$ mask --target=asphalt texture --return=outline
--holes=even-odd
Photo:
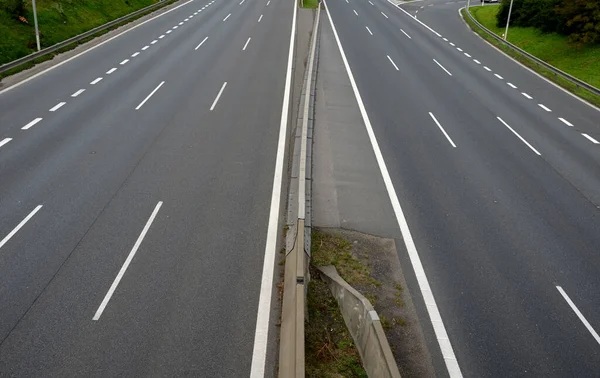
[[[30,377],[105,376],[201,376],[222,377],[249,376],[273,184],[294,4],[289,1],[248,0],[231,2],[194,0],[186,3],[54,69],[0,94],[0,140],[12,138],[0,148],[0,241],[9,235],[38,205],[43,205],[0,249],[0,376]],[[143,240],[98,320],[92,320],[141,233]],[[265,375],[273,376],[275,347],[270,345]],[[144,234],[144,228],[159,202],[163,204]],[[269,328],[271,342],[278,332],[272,321]],[[43,119],[26,130],[21,128],[38,117]],[[63,107],[49,111],[63,101]]]
[[[466,377],[597,377],[600,370],[600,344],[558,289],[559,285],[596,332],[600,329],[599,305],[600,249],[600,146],[584,136],[600,141],[600,112],[542,79],[494,49],[469,30],[458,14],[459,2],[421,1],[399,6],[406,8],[410,16],[386,1],[327,0],[327,4],[416,245],[462,374]],[[339,81],[344,70],[328,19],[324,16],[318,82],[314,159],[314,225],[349,228],[377,235],[396,238],[399,257],[424,328],[426,338],[438,377],[448,375],[409,259],[368,139],[350,84]],[[434,31],[410,17],[418,11],[417,18]],[[326,59],[336,53],[337,59]]]

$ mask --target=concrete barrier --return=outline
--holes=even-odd
[[[305,339],[304,330],[306,307],[306,290],[309,277],[308,267],[310,250],[310,179],[311,150],[309,145],[312,133],[312,119],[311,112],[314,102],[316,58],[320,12],[319,7],[314,23],[309,60],[306,68],[297,123],[295,142],[292,158],[292,171],[288,201],[288,230],[286,236],[286,256],[284,274],[284,283],[282,305],[279,363],[279,378],[305,378]]]
[[[338,273],[334,266],[318,267],[322,279],[327,282],[332,293],[338,304],[346,325],[356,345],[366,372],[369,377],[386,378],[400,378],[400,373],[376,311],[368,300],[361,294],[347,283]]]

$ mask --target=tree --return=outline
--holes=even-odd
[[[561,0],[559,5],[555,6],[555,12],[565,20],[563,33],[569,35],[570,39],[574,42],[586,44],[596,44],[600,43],[600,1],[578,0]]]

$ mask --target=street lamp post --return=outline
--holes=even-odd
[[[506,28],[504,36],[504,39],[507,40],[507,38],[509,26],[510,19],[513,5],[513,0],[511,0],[510,4],[508,17],[507,20]]]
[[[34,16],[35,33],[36,37],[37,50],[40,51],[40,42],[39,35],[38,22],[37,17],[36,4],[35,0],[32,0],[32,4]]]

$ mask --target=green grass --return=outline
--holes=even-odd
[[[37,8],[41,47],[48,47],[69,38],[77,35],[137,10],[155,3],[157,0],[37,0]],[[28,23],[24,23],[9,15],[4,9],[0,9],[0,60],[0,65],[7,63],[36,51],[36,47],[33,14],[30,1],[27,2],[25,17]]]
[[[310,281],[308,288],[307,304],[308,308],[308,321],[305,327],[305,361],[306,377],[315,378],[366,378],[367,376],[362,366],[358,351],[346,326],[337,304],[326,283],[315,278]],[[317,273],[313,271],[312,277],[317,277]]]
[[[507,40],[542,60],[567,73],[596,87],[600,87],[600,46],[578,46],[569,43],[567,37],[552,33],[543,33],[534,28],[510,27]],[[532,61],[495,40],[472,22],[463,9],[463,16],[466,22],[482,37],[522,63],[565,88],[594,104],[600,106],[600,97],[575,85]],[[500,7],[494,6],[487,6],[483,7],[470,7],[471,13],[480,23],[493,32],[501,36],[505,29],[496,27],[496,13]]]
[[[379,282],[371,277],[369,267],[364,264],[357,258],[353,256],[351,252],[352,248],[351,242],[339,236],[325,233],[317,229],[313,229],[311,236],[311,242],[312,264],[316,266],[321,266],[334,265],[341,277],[353,286],[360,285],[369,285],[380,286]]]
[[[313,9],[317,8],[319,3],[319,0],[299,0],[299,4],[304,8],[308,8]]]

